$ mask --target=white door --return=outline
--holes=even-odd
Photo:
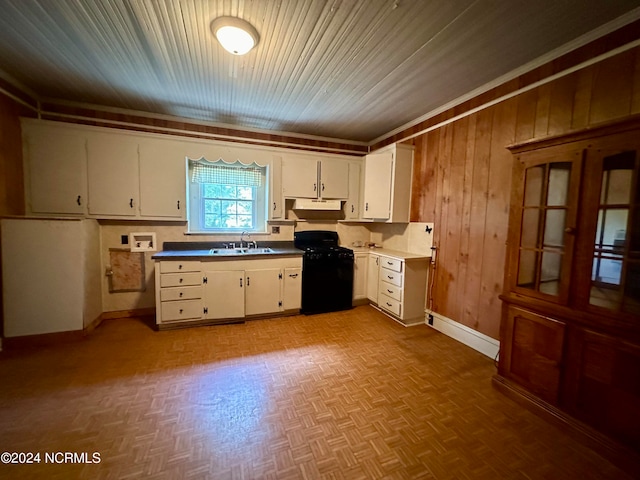
[[[290,156],[286,157],[282,160],[282,185],[284,197],[293,198],[316,198],[319,196],[318,189],[318,163],[316,159]]]
[[[321,197],[325,199],[347,199],[349,196],[349,163],[345,161],[331,160],[322,159],[320,167],[320,177],[321,179],[319,188]]]
[[[278,268],[270,269],[248,270],[245,271],[246,286],[245,299],[245,315],[255,315],[279,312],[281,309],[281,292],[282,280],[281,276],[282,270]]]
[[[284,268],[283,297],[283,310],[293,310],[301,308],[302,278],[302,269],[299,267]]]
[[[363,218],[373,218],[384,219],[389,218],[390,214],[391,196],[391,189],[393,174],[393,155],[390,151],[385,153],[373,154],[367,155],[365,162],[364,210],[363,214]]]
[[[29,127],[26,145],[27,174],[29,188],[30,212],[37,213],[82,214],[86,212],[87,196],[86,173],[87,150],[85,137],[75,134],[67,134],[53,128]]]
[[[176,219],[186,219],[186,168],[185,157],[178,146],[172,142],[147,140],[140,143],[140,215],[146,217],[166,217]]]
[[[138,208],[139,175],[138,170],[138,145],[136,140],[121,134],[103,134],[91,133],[88,139],[88,172],[89,214],[99,216],[136,216]]]
[[[238,318],[244,317],[245,309],[245,286],[244,271],[239,270],[235,271],[205,271],[203,283],[204,297],[204,307],[205,309],[204,318],[209,319],[215,319]]]

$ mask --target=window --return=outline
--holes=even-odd
[[[220,233],[242,231],[252,231],[257,232],[265,230],[265,200],[266,168],[255,164],[245,165],[238,162],[230,164],[221,160],[210,162],[204,159],[188,161],[189,201],[189,232]]]

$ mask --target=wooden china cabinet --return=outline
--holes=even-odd
[[[501,352],[495,385],[548,413],[614,449],[624,445],[634,456],[640,451],[640,116],[622,122],[595,127],[576,133],[510,146],[514,159],[511,205],[501,331]]]

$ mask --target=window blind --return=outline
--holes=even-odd
[[[236,185],[257,187],[261,186],[262,180],[262,169],[258,167],[232,166],[227,165],[205,164],[198,162],[194,162],[192,166],[192,182],[197,183],[211,183],[227,185]]]

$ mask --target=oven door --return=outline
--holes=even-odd
[[[353,257],[346,257],[328,256],[315,254],[303,257],[302,290],[302,299],[301,312],[305,314],[311,314],[343,310],[352,308],[353,284]]]

